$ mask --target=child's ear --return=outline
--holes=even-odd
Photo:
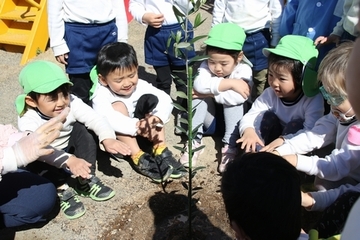
[[[241,60],[242,60],[244,55],[242,50],[238,55],[237,59],[237,63],[241,62]]]
[[[31,106],[29,107],[36,108],[37,106],[37,102],[29,96],[27,96],[26,95],[25,100],[26,105]]]
[[[98,74],[98,79],[101,84],[101,85],[106,86],[108,85],[105,78],[100,74]]]

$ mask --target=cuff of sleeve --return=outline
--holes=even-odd
[[[2,161],[3,168],[1,173],[2,175],[8,173],[8,172],[12,172],[17,170],[17,163],[15,154],[12,148],[10,147],[4,149],[4,157]]]
[[[321,211],[325,209],[326,208],[324,203],[325,201],[325,196],[327,195],[323,193],[325,192],[311,192],[311,196],[313,197],[314,201],[314,203],[312,207],[311,208],[307,208],[307,210],[312,211]]]
[[[312,161],[312,157],[302,155],[298,154],[297,155],[297,162],[296,169],[303,172],[307,173],[311,170],[310,168]]]
[[[280,146],[275,149],[280,155],[281,156],[285,155],[294,154],[291,150],[291,149],[287,143],[286,145],[286,140],[284,137],[284,144]]]
[[[56,46],[54,46],[52,47],[54,54],[55,57],[60,55],[65,54],[69,52],[69,49],[66,43],[64,42],[63,44]]]

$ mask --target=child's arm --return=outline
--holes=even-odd
[[[305,154],[316,149],[318,149],[336,141],[337,127],[338,122],[336,118],[330,113],[321,118],[316,122],[314,127],[309,131],[304,131],[299,134],[292,137],[288,135],[280,137],[273,142],[261,149],[261,151],[265,151],[270,152],[276,150],[280,155],[297,154]]]
[[[332,204],[342,195],[347,192],[353,191],[354,192],[360,192],[360,184],[354,185],[348,184],[344,184],[346,185],[342,185],[339,187],[334,189],[330,189],[325,191],[313,192],[302,193],[302,206],[306,208],[311,211],[322,211],[324,210]]]
[[[48,0],[47,3],[48,21],[48,25],[50,40],[50,46],[51,46],[57,61],[63,64],[66,64],[67,54],[70,51],[64,38],[65,34],[65,24],[62,16],[63,10],[62,1],[54,0]]]
[[[270,0],[269,9],[270,7],[271,21],[271,46],[274,47],[277,45],[280,39],[281,38],[279,28],[280,30],[280,24],[281,22],[283,9],[284,5],[283,0]],[[293,0],[290,2],[295,1]]]
[[[215,0],[214,5],[212,16],[212,26],[216,25],[217,24],[222,23],[225,12],[226,5],[225,5],[227,1],[223,0]]]
[[[311,156],[311,157],[300,155],[287,155],[283,156],[285,159],[295,166],[298,170],[306,173],[310,175],[315,175],[321,178],[332,181],[336,181],[348,176],[351,171],[360,167],[360,131],[358,126],[352,126],[348,134],[347,139],[343,143],[341,149],[334,149],[331,154],[323,158],[319,158],[318,156]]]
[[[146,5],[145,1],[141,0],[131,0],[129,4],[129,10],[132,15],[136,21],[140,23],[145,25],[149,25],[155,28],[159,28],[161,27],[164,20],[164,18],[163,14],[151,12],[151,10],[147,9],[146,8],[145,3]]]
[[[127,42],[128,38],[128,24],[127,19],[125,6],[124,1],[112,0],[113,10],[116,14],[116,25],[118,29],[118,34],[117,32],[118,38],[118,42]]]
[[[283,11],[282,16],[280,23],[279,30],[280,36],[283,36],[288,35],[293,33],[293,31],[296,15],[299,3],[299,0],[292,0],[287,3]]]

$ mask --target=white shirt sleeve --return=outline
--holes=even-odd
[[[69,52],[69,49],[64,38],[65,32],[65,24],[63,20],[62,13],[63,12],[62,7],[63,1],[57,0],[48,0],[47,4],[48,20],[48,27],[50,39],[50,45],[52,48],[55,56],[58,56]]]
[[[226,9],[225,3],[226,5],[226,0],[215,0],[214,5],[213,11],[212,14],[212,26],[223,22],[223,18],[225,13],[225,7]]]
[[[281,0],[270,0],[269,9],[270,7],[270,12],[272,20],[271,27],[271,33],[272,37],[271,42],[271,46],[276,46],[281,38],[280,35],[279,31],[282,14],[283,8],[283,1]]]
[[[311,130],[305,131],[289,139],[288,136],[284,136],[285,141],[284,144],[275,149],[280,155],[295,154],[305,154],[315,149],[318,149],[331,143],[335,142],[336,138],[337,126],[337,121],[335,117],[330,113],[318,119],[315,125]]]

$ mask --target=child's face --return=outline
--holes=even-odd
[[[57,98],[53,98],[50,96],[43,94],[41,94],[37,101],[34,100],[30,98],[26,98],[26,103],[30,106],[34,108],[38,108],[41,113],[49,117],[55,117],[59,115],[65,108],[69,106],[70,102],[70,93],[66,96],[64,96],[62,92],[59,90],[57,94]]]
[[[268,70],[268,82],[269,84],[272,88],[277,96],[277,97],[282,98],[285,100],[291,101],[296,99],[300,93],[301,89],[296,89],[293,77],[291,73],[288,69],[284,68],[279,68],[278,66],[275,70],[273,65],[270,65],[269,69]]]
[[[107,86],[109,87],[111,91],[119,95],[126,96],[131,95],[134,91],[138,82],[138,75],[137,68],[135,67],[130,70],[126,69],[117,69],[112,72],[111,72],[105,77],[104,77],[100,75],[99,78],[102,85]]]
[[[242,58],[242,54],[240,54],[236,62],[233,57],[227,54],[223,54],[209,51],[208,54],[209,58],[208,59],[208,64],[210,71],[218,77],[224,77],[228,76],[232,73],[238,62],[240,62]]]

